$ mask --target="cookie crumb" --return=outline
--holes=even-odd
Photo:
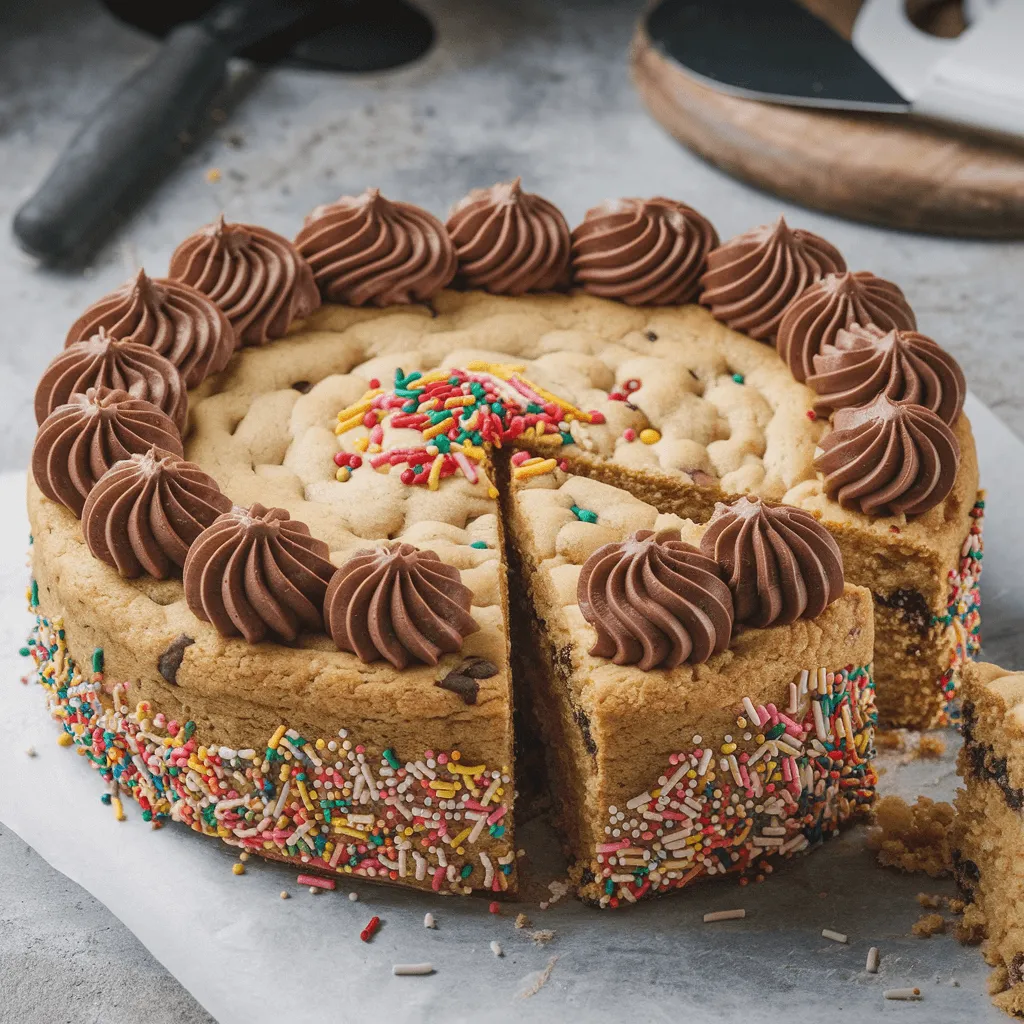
[[[933,909],[938,908],[941,904],[943,899],[940,895],[929,894],[922,892],[918,892],[916,899],[919,905],[926,908]]]
[[[516,929],[523,929],[529,927],[531,923],[529,917],[524,913],[519,913],[515,919],[514,925]]]
[[[943,877],[952,871],[952,852],[950,846],[950,827],[955,812],[949,803],[937,802],[920,795],[912,806],[898,796],[886,796],[878,802],[875,812],[875,825],[868,834],[868,848],[875,851],[881,866],[894,867],[908,873],[923,872],[934,878]]]
[[[556,934],[554,930],[548,929],[539,929],[530,933],[530,938],[535,944],[543,946],[552,941]]]
[[[945,933],[947,922],[941,915],[936,913],[923,916],[912,926],[912,934],[920,938],[929,938],[934,935]]]
[[[919,741],[917,749],[917,756],[922,759],[936,759],[941,757],[945,753],[946,747],[944,739],[940,736],[927,734],[922,734]]]

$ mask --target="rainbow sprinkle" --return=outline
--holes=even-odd
[[[492,498],[498,494],[483,470],[488,451],[516,441],[555,448],[575,443],[573,423],[601,424],[605,421],[602,413],[582,410],[522,377],[523,366],[472,361],[467,367],[421,373],[396,370],[391,391],[372,386],[357,402],[338,413],[335,433],[339,436],[361,429],[367,431],[354,441],[355,453],[340,452],[334,457],[337,480],[344,482],[363,464],[362,452],[371,468],[388,473],[393,467],[405,466],[400,475],[404,484],[436,490],[442,480],[460,473],[473,485],[483,479]],[[385,447],[385,428],[419,431],[423,442],[410,445]],[[529,475],[537,475],[537,463],[545,463],[544,473],[556,468],[557,460],[532,460]]]
[[[385,879],[445,892],[506,891],[513,877],[515,854],[507,828],[513,788],[510,769],[464,764],[461,752],[437,753],[428,750],[414,760],[402,760],[391,747],[376,755],[340,729],[337,738],[310,740],[281,724],[262,751],[203,745],[193,722],[170,721],[141,701],[132,711],[127,705],[127,685],[115,684],[107,697],[102,671],[84,675],[68,652],[62,622],[39,616],[24,651],[34,659],[38,681],[47,689],[49,710],[64,730],[60,737],[90,761],[110,787],[105,800],[123,820],[123,795],[138,802],[143,819],[158,827],[172,820],[251,852],[300,864],[304,870]],[[102,650],[92,660],[102,666]]]
[[[673,755],[654,787],[626,801],[623,807],[609,806],[605,837],[583,877],[584,888],[599,886],[598,904],[611,907],[683,887],[699,877],[739,872],[743,885],[752,874],[758,882],[773,870],[769,858],[792,856],[836,833],[843,822],[870,809],[874,799],[876,775],[869,762],[873,754],[873,729],[877,719],[870,668],[849,666],[840,671],[803,671],[790,686],[790,702],[785,712],[771,704],[756,707],[745,697],[737,721],[738,736],[726,735],[711,743],[696,735],[691,750]]]
[[[945,701],[939,724],[945,726],[960,719],[960,711],[956,702],[961,668],[966,661],[977,656],[981,646],[980,581],[983,565],[983,523],[985,503],[983,490],[969,514],[975,520],[962,545],[958,569],[950,570],[948,578],[950,585],[946,611],[943,615],[934,616],[930,625],[952,630],[953,640],[949,666],[939,680]]]

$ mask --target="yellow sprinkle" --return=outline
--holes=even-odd
[[[445,409],[449,409],[471,405],[476,401],[475,395],[465,395],[463,396],[454,396],[446,400],[443,407]]]
[[[241,875],[245,873],[245,865],[241,863],[236,862],[232,867],[233,874],[237,875]]]
[[[365,833],[352,828],[335,823],[333,827],[334,832],[340,834],[360,839],[365,839]]]
[[[123,821],[127,819],[124,813],[122,802],[119,797],[112,797],[111,804],[117,821]]]
[[[721,753],[726,755],[731,754],[737,749],[737,744],[733,742],[731,743],[726,743],[721,746]]]
[[[366,452],[369,442],[368,437],[361,437],[352,442],[354,448],[357,452],[364,453]]]
[[[466,368],[472,372],[483,372],[490,373],[500,378],[505,379],[525,369],[525,365],[513,364],[506,364],[492,363],[484,361],[471,361]]]
[[[661,436],[660,432],[652,428],[645,428],[639,432],[639,439],[645,444],[652,445],[661,440]]]
[[[454,848],[459,847],[464,840],[471,834],[471,828],[466,828],[461,832],[449,841],[449,845]]]
[[[557,461],[552,458],[539,461],[530,460],[522,465],[515,468],[514,475],[516,479],[530,478],[554,471],[557,466]]]
[[[438,454],[433,461],[428,477],[428,486],[429,490],[434,491],[438,490],[439,486],[440,474],[444,458],[443,454]]]
[[[206,180],[210,183],[216,183],[220,181],[222,174],[219,168],[214,167],[207,170],[205,174]]]
[[[301,798],[307,810],[311,811],[315,810],[309,796],[305,784],[302,780],[296,780],[296,786]]]
[[[286,731],[286,725],[280,725],[274,733],[269,741],[268,746],[271,749],[277,749],[281,740],[284,736]]]
[[[452,428],[452,420],[449,418],[438,423],[423,431],[423,439],[428,440],[443,433]]]
[[[66,732],[61,732],[57,738],[58,745],[65,747],[72,745],[74,741],[72,736]]]
[[[448,770],[457,773],[468,775],[476,775],[482,773],[487,767],[483,764],[469,767],[452,763],[450,762],[448,766]]]
[[[351,476],[351,472],[348,466],[338,467],[335,475],[338,482],[347,482]]]

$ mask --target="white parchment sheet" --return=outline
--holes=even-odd
[[[174,825],[153,832],[129,800],[123,824],[99,800],[104,787],[85,760],[56,745],[57,727],[45,714],[43,690],[18,682],[30,664],[16,654],[32,622],[24,606],[27,523],[23,510],[24,474],[0,476],[0,737],[0,818],[51,864],[100,899],[222,1024],[329,1024],[335,1022],[474,1021],[644,1022],[807,1021],[834,1019],[1003,1022],[985,994],[986,968],[977,949],[959,947],[949,935],[922,941],[909,933],[922,911],[915,899],[917,892],[953,893],[952,884],[878,869],[865,847],[862,827],[810,855],[780,866],[767,884],[741,887],[731,879],[624,910],[599,912],[566,897],[543,911],[538,904],[560,869],[553,836],[543,819],[519,828],[517,839],[527,851],[527,898],[490,915],[487,899],[430,898],[358,882],[315,896],[296,883],[297,870],[250,860],[245,876],[232,874],[233,850]],[[984,656],[1010,667],[1024,666],[1024,546],[1019,509],[1024,508],[1024,446],[980,403],[970,397],[966,408],[976,434],[987,495],[983,605]],[[957,786],[953,758],[959,739],[950,731],[944,759],[901,764],[897,755],[882,757],[881,791],[949,799]],[[923,989],[921,1003],[883,1002],[882,990],[911,984]],[[393,977],[393,963],[431,962],[436,973],[425,977]],[[746,920],[704,925],[705,911],[745,907]],[[371,944],[360,942],[359,932],[374,914],[383,922]],[[874,944],[882,953],[878,975],[864,972],[867,949]],[[821,937],[823,927],[849,934],[846,946]],[[551,929],[556,936],[543,946],[529,938],[535,929]],[[530,917],[533,927],[517,931],[512,922],[520,910]],[[423,928],[427,910],[437,918],[436,930]]]

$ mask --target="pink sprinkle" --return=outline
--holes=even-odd
[[[488,909],[490,913],[495,915],[500,913],[500,904],[497,902],[491,902]]]
[[[370,435],[370,442],[374,444],[381,444],[383,441],[383,427],[379,423],[372,427]]]
[[[507,810],[507,806],[502,806],[497,809],[487,818],[487,824],[492,825],[501,820],[501,819],[505,814]]]
[[[442,765],[447,764],[449,759],[447,753],[442,753],[437,756],[437,762]]]
[[[606,421],[604,414],[598,411],[591,411],[590,416],[592,425],[603,425]]]
[[[512,465],[518,466],[530,458],[529,452],[525,451],[517,451],[511,458]]]
[[[443,879],[445,874],[445,868],[441,867],[438,867],[433,874],[431,886],[434,891],[439,891]]]
[[[318,876],[306,874],[300,874],[297,878],[297,884],[305,886],[310,886],[322,889],[330,890],[334,890],[336,886],[335,880],[331,879],[322,878]]]
[[[627,428],[623,434],[624,439],[628,442],[632,442],[636,440],[636,431],[632,428]]]

